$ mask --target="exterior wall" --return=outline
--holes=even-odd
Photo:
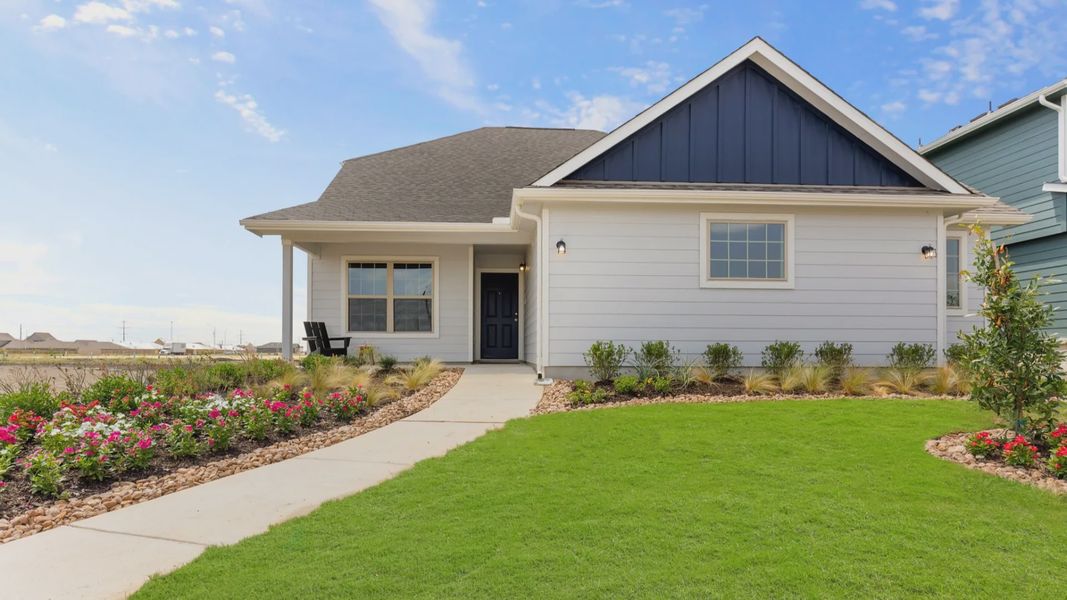
[[[973,328],[980,325],[983,321],[977,314],[983,299],[983,289],[965,278],[964,286],[965,304],[962,310],[956,311],[950,310],[947,315],[946,330],[946,344],[951,345],[958,342],[958,332],[968,332]],[[963,268],[969,271],[973,271],[974,247],[977,238],[964,229],[950,229],[950,233],[965,232],[966,237],[963,246],[967,249]]]
[[[1034,106],[968,137],[928,153],[926,157],[955,178],[1032,215],[1034,220],[1026,224],[993,229],[993,238],[1003,243],[1016,243],[1067,232],[1067,208],[1063,195],[1042,191],[1042,184],[1057,179],[1057,113],[1041,106]]]
[[[471,296],[470,249],[469,245],[392,243],[324,243],[319,257],[312,256],[309,266],[308,281],[311,302],[309,310],[316,320],[324,321],[331,335],[353,335],[352,352],[361,344],[374,344],[382,353],[393,355],[404,362],[426,354],[448,362],[466,362],[470,360],[471,338]],[[380,334],[376,337],[345,333],[346,327],[345,310],[343,302],[344,269],[343,256],[372,256],[387,259],[398,256],[437,257],[439,273],[435,300],[438,304],[438,319],[437,330],[433,336],[400,337],[404,334]]]
[[[820,185],[905,186],[920,187],[920,183],[846,131],[753,63],[746,61],[708,85],[688,99],[573,173],[569,178],[586,180],[677,182],[713,182]]]
[[[808,353],[825,340],[853,343],[856,364],[879,365],[896,341],[937,344],[938,279],[936,261],[923,261],[919,248],[936,241],[938,219],[934,211],[818,208],[671,206],[649,207],[619,205],[611,207],[575,204],[551,206],[548,239],[565,239],[569,251],[564,256],[548,253],[548,365],[554,368],[583,366],[582,353],[598,338],[636,346],[646,340],[667,339],[689,359],[696,359],[708,343],[723,341],[738,345],[745,354],[745,366],[759,366],[761,349],[775,340],[799,341]],[[790,213],[795,215],[795,289],[725,289],[700,287],[700,212]]]
[[[1051,283],[1045,288],[1048,294],[1044,300],[1056,307],[1052,330],[1061,337],[1067,337],[1067,233],[1009,245],[1008,248],[1009,257],[1016,263],[1015,268],[1021,279],[1039,275],[1060,281],[1057,283]]]

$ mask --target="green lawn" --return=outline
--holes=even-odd
[[[832,400],[710,405],[659,405],[549,415],[515,422],[441,458],[424,462],[393,480],[230,547],[210,550],[190,565],[145,585],[138,598],[353,597],[439,598],[568,597],[977,597],[1062,597],[1067,574],[1067,499],[935,459],[923,451],[924,440],[951,431],[987,426],[990,419],[962,401]]]

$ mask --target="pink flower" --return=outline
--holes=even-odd
[[[153,443],[153,439],[145,437],[139,440],[137,443],[138,448],[143,450],[147,449],[151,447]]]
[[[228,412],[228,416],[233,417],[239,417],[239,413],[236,409],[232,409]]]
[[[213,408],[209,413],[210,418],[215,419],[217,419],[221,414],[221,413],[217,408]]]
[[[187,425],[183,428],[188,432],[192,432],[194,428],[193,427],[192,425]]]
[[[63,453],[69,455],[74,453],[75,451],[76,450],[72,447],[68,447],[64,448]]]

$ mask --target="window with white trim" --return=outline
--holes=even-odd
[[[702,218],[701,285],[707,287],[792,287],[793,276],[792,251],[793,215],[709,213],[703,213]]]
[[[433,305],[435,298],[433,263],[418,261],[347,261],[347,314],[348,332],[416,333],[432,333],[434,324]]]
[[[962,239],[958,237],[946,237],[946,291],[946,306],[950,309],[962,309],[962,292],[963,288],[962,269]]]

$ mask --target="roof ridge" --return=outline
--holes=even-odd
[[[355,161],[413,148],[420,146],[474,133],[485,130],[504,130],[509,129],[526,130],[549,131],[567,131],[605,133],[600,130],[556,127],[523,126],[509,125],[503,125],[501,126],[484,126],[451,134],[398,147],[358,156],[342,160],[342,164],[352,161]]]

